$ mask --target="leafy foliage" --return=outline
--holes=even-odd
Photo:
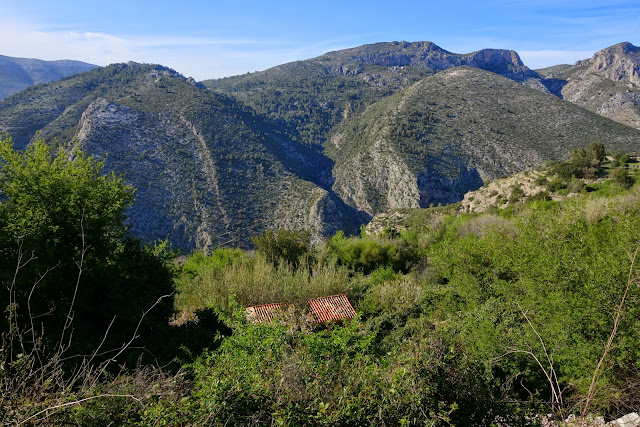
[[[264,234],[254,237],[251,239],[257,251],[267,258],[271,262],[276,266],[281,260],[296,267],[303,257],[310,255],[310,232],[303,230],[292,230],[280,229],[275,232],[273,230],[269,230]]]
[[[457,356],[455,347],[442,340],[430,339],[408,344],[392,356],[376,355],[371,335],[363,331],[360,322],[355,320],[346,325],[314,333],[290,332],[285,325],[242,324],[236,328],[234,335],[224,341],[218,352],[205,354],[190,367],[195,379],[193,390],[175,403],[168,399],[162,399],[148,408],[144,413],[142,424],[160,424],[180,420],[191,425],[217,425],[229,422],[236,424],[276,423],[287,425],[365,425],[388,423],[403,425],[442,425],[447,421],[463,420],[482,423],[494,408],[486,391],[476,387],[473,367]],[[460,390],[463,384],[476,392],[476,406],[457,410],[458,406],[450,401],[451,391]]]
[[[336,258],[339,263],[346,265],[356,270],[368,274],[382,266],[387,266],[396,271],[408,272],[419,257],[416,244],[403,238],[389,239],[382,239],[374,237],[358,238],[347,238],[344,233],[338,232],[328,243],[328,256]]]
[[[142,354],[155,353],[157,357],[168,356],[156,340],[166,338],[168,319],[171,313],[172,275],[163,246],[144,246],[129,236],[124,221],[124,212],[133,199],[133,190],[113,174],[101,175],[101,163],[79,153],[72,159],[63,151],[56,151],[39,140],[24,152],[14,152],[10,138],[3,137],[0,141],[0,278],[3,290],[0,301],[6,321],[2,328],[2,347],[0,365],[17,375],[21,372],[30,373],[20,387],[10,392],[18,399],[25,397],[16,390],[46,392],[48,386],[58,393],[62,384],[70,384],[81,375],[77,372],[93,372],[91,367],[110,360],[137,360]],[[136,350],[126,344],[136,341]],[[47,396],[35,394],[33,399],[41,399]],[[2,387],[11,385],[3,379]]]

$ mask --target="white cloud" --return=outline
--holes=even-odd
[[[560,50],[519,50],[518,52],[525,65],[532,69],[537,69],[562,64],[572,64],[579,60],[590,58],[596,51],[582,51]]]
[[[78,60],[104,66],[113,63],[131,61],[162,64],[170,67],[187,76],[192,76],[198,80],[221,77],[264,69],[283,63],[319,55],[330,49],[334,42],[330,41],[303,47],[277,40],[226,39],[222,38],[154,36],[117,35],[95,32],[43,31],[32,28],[28,25],[0,21],[0,27],[4,28],[0,36],[0,54],[9,56],[37,58],[46,60],[69,59]]]
[[[48,60],[63,59],[73,59],[106,66],[111,63],[132,61],[161,64],[170,67],[187,76],[192,76],[197,80],[222,77],[260,70],[288,62],[310,58],[331,50],[355,46],[364,42],[364,38],[325,40],[312,44],[304,44],[288,41],[264,39],[224,38],[157,35],[153,36],[110,34],[98,32],[44,31],[32,25],[14,21],[4,22],[0,18],[0,54],[17,57],[28,57]],[[564,63],[573,63],[577,60],[591,57],[595,51],[559,50],[518,50],[524,64],[534,69]],[[503,41],[491,39],[475,39],[448,37],[441,45],[446,49],[462,53],[485,47],[510,48]]]
[[[4,28],[0,36],[0,51],[3,55],[19,57],[30,57],[47,60],[62,59],[75,59],[102,65],[111,62],[120,61],[132,53],[131,49],[126,40],[109,34],[90,32],[81,33],[68,31],[57,31],[49,32],[39,31],[28,26],[14,23],[0,22],[0,27]]]

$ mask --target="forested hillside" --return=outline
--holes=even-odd
[[[312,230],[316,238],[333,234],[337,229],[356,230],[364,217],[333,194],[328,183],[331,161],[319,153],[289,139],[282,129],[226,96],[211,93],[198,84],[165,67],[130,63],[109,66],[43,86],[34,87],[4,101],[0,106],[0,128],[12,135],[15,147],[23,150],[34,138],[44,138],[52,144],[61,144],[71,153],[79,148],[105,161],[105,168],[122,176],[137,189],[136,198],[128,213],[134,234],[148,241],[167,237],[174,246],[187,250],[194,248],[210,248],[227,243],[248,247],[250,237],[270,227],[306,228]]]

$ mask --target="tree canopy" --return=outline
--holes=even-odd
[[[129,235],[125,221],[125,213],[134,198],[134,189],[112,173],[103,174],[103,164],[81,152],[71,153],[38,140],[23,152],[15,151],[10,138],[4,135],[0,140],[0,266],[0,281],[3,285],[0,303],[9,321],[2,330],[16,346],[27,347],[41,345],[50,352],[68,351],[73,354],[92,351],[101,344],[103,350],[120,347],[136,335],[136,327],[144,328],[152,323],[138,323],[145,312],[162,296],[172,293],[171,274],[162,259],[150,248]],[[156,317],[156,323],[165,324],[172,306],[167,297],[148,317]]]

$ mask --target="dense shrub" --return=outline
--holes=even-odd
[[[271,262],[275,265],[282,261],[296,266],[303,257],[309,257],[311,247],[310,238],[310,232],[303,230],[292,230],[280,229],[276,232],[269,230],[264,234],[254,237],[251,239],[257,251],[263,255]]]
[[[486,424],[494,417],[496,408],[481,370],[463,357],[458,346],[444,337],[430,337],[405,343],[391,355],[377,355],[373,345],[373,336],[365,332],[357,319],[344,326],[335,326],[328,330],[311,333],[291,332],[286,325],[239,325],[232,336],[224,341],[217,353],[206,353],[190,367],[194,380],[193,390],[178,400],[163,398],[148,407],[143,414],[142,425],[173,423],[177,421],[191,425],[249,425],[254,424],[311,425],[445,425],[449,422],[455,423]],[[464,405],[458,405],[455,399],[471,393],[471,398],[464,399]]]
[[[627,189],[634,185],[635,181],[633,177],[629,175],[627,168],[623,167],[619,167],[612,170],[611,176],[614,182],[622,187],[622,188]]]
[[[418,259],[419,255],[415,240],[411,241],[403,237],[392,239],[383,239],[374,237],[358,238],[348,238],[340,231],[328,241],[328,255],[338,260],[340,264],[348,266],[358,271],[368,274],[380,266],[388,266],[397,271],[408,272]]]

